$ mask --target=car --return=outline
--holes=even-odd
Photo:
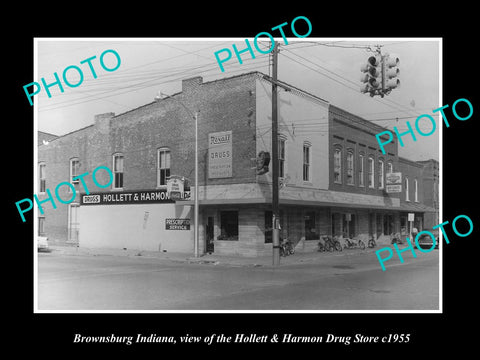
[[[418,249],[419,247],[424,250],[428,250],[432,248],[433,244],[433,240],[431,236],[428,234],[424,233],[419,237],[418,242],[418,246],[416,243],[415,245]],[[434,248],[438,250],[439,242],[438,232],[434,232],[430,230],[430,234],[431,232],[433,234],[435,238],[435,243],[436,241]]]
[[[48,237],[42,236],[37,236],[37,247],[38,251],[49,251]]]

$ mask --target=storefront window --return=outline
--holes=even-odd
[[[218,240],[238,240],[238,211],[220,211],[220,223],[221,233],[218,237]]]
[[[386,215],[384,215],[384,225],[383,223],[384,230],[384,234],[386,235],[390,235],[394,233],[394,216],[390,214]]]

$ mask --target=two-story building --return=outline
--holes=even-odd
[[[268,77],[258,71],[208,82],[199,77],[183,80],[181,92],[118,115],[111,113],[96,116],[94,124],[38,145],[38,198],[45,198],[45,189],[67,180],[76,186],[76,195],[67,186],[58,194],[64,199],[74,199],[68,204],[59,203],[55,209],[44,202],[44,214],[38,215],[42,230],[51,241],[77,243],[81,246],[125,248],[143,250],[193,252],[194,240],[193,190],[198,186],[200,253],[209,252],[255,256],[272,253],[271,171],[258,173],[255,161],[260,152],[271,152],[271,83]],[[281,237],[295,242],[298,251],[315,251],[320,235],[361,236],[387,241],[391,233],[400,232],[404,215],[413,212],[421,228],[424,213],[431,208],[422,203],[424,164],[398,157],[398,147],[395,142],[389,143],[385,156],[380,152],[375,136],[384,128],[332,105],[327,101],[288,84],[278,86],[280,206]],[[82,183],[74,177],[86,172],[90,173],[99,166],[106,166],[112,170],[111,186],[103,189],[97,189],[90,176],[82,177],[89,190],[87,194]],[[191,198],[174,200],[167,194],[167,180],[174,174],[189,180]],[[400,193],[386,193],[385,177],[388,172],[403,172],[408,180]],[[198,184],[194,184],[195,156],[195,112],[198,120]],[[97,176],[101,184],[109,183],[108,174],[103,172]]]

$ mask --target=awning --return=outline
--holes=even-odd
[[[419,203],[409,203],[402,201],[397,197],[375,195],[343,192],[320,189],[314,189],[290,186],[286,186],[280,190],[279,199],[280,205],[318,206],[327,207],[341,207],[386,210],[412,212],[435,212],[435,209]],[[199,188],[199,206],[220,205],[226,205],[271,204],[271,185],[259,183],[214,185],[203,186]],[[177,201],[176,204],[181,205],[194,205],[193,199],[183,201]],[[194,193],[192,188],[191,194],[193,197]]]

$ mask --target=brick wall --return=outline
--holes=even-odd
[[[423,203],[424,197],[423,198],[424,188],[423,181],[424,167],[422,164],[403,158],[399,158],[399,170],[402,174],[402,191],[400,197],[402,203],[406,201],[406,189],[405,182],[407,178],[409,184],[408,188],[409,202],[411,203],[415,203],[415,185],[414,181],[417,180],[417,185],[418,203]]]
[[[375,135],[385,130],[385,129],[330,104],[329,115],[329,162],[330,184],[329,189],[338,191],[358,193],[381,196],[398,197],[398,195],[392,194],[387,194],[385,190],[379,188],[379,161],[383,159],[384,165],[384,173],[387,173],[387,163],[392,162],[394,172],[398,170],[398,144],[394,141],[385,146],[386,155],[382,153],[378,145]],[[337,147],[342,150],[342,170],[341,183],[334,182],[334,151]],[[347,154],[349,150],[353,151],[354,157],[354,185],[347,184]],[[374,169],[375,175],[374,188],[368,187],[368,159],[370,156],[374,158]],[[364,155],[364,185],[360,187],[359,176],[359,170],[360,154]]]
[[[204,83],[200,77],[184,80],[182,84],[182,92],[165,99],[156,101],[116,116],[112,113],[96,115],[94,124],[52,140],[48,145],[39,145],[38,150],[38,161],[46,163],[47,187],[54,195],[55,187],[62,181],[70,182],[70,159],[78,158],[80,162],[80,174],[86,172],[90,174],[84,178],[87,188],[91,191],[111,191],[111,187],[100,189],[94,185],[91,174],[99,166],[105,166],[113,170],[113,154],[122,153],[124,157],[124,190],[145,189],[155,189],[157,185],[157,148],[168,147],[171,152],[171,174],[186,176],[194,186],[195,123],[191,112],[198,112],[199,183],[212,185],[220,184],[256,182],[255,171],[251,169],[256,152],[255,140],[256,126],[255,78],[254,73],[229,78]],[[232,178],[208,179],[207,169],[208,133],[232,130]],[[58,209],[54,209],[50,203],[45,203],[45,232],[52,241],[66,241],[68,224],[68,205],[62,204],[55,200]],[[110,180],[106,171],[98,171],[97,181],[101,184],[105,184]],[[59,193],[61,198],[67,200],[72,196],[67,186],[61,186]],[[79,192],[86,192],[81,184],[76,185]],[[78,193],[74,202],[80,202]],[[44,199],[45,195],[39,194],[39,198]]]

